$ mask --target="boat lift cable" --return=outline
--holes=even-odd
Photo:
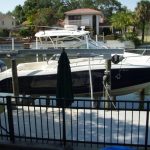
[[[108,93],[107,94],[109,98],[109,99],[111,102],[114,108],[116,109],[116,107],[114,103],[111,99],[111,97],[108,91],[108,90],[105,85],[104,80],[103,83],[103,97],[105,97],[104,93],[106,92]],[[105,92],[104,92],[104,91],[105,91]]]

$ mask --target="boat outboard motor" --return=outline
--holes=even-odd
[[[8,69],[7,68],[7,67],[5,63],[1,60],[0,61],[0,72],[2,72]]]

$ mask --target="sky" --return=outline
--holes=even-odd
[[[119,0],[117,1],[121,2],[122,5],[127,6],[127,8],[133,11],[135,8],[137,4],[140,0]]]
[[[1,3],[0,8],[0,12],[4,13],[8,13],[6,12],[10,11],[14,10],[15,6],[20,5],[18,4],[23,5],[26,0],[0,0],[1,1],[0,5]],[[133,8],[135,8],[138,1],[141,1],[139,0],[117,0],[120,2],[124,5],[127,6],[128,9],[133,10],[135,9]]]

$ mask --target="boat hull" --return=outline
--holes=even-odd
[[[111,94],[114,95],[121,95],[131,93],[146,87],[150,85],[150,68],[146,67],[148,68],[134,68],[116,69],[112,69],[111,72]],[[46,74],[48,75],[44,75],[24,76],[18,77],[19,83],[19,92],[20,94],[31,95],[56,95],[56,74]],[[74,95],[83,94],[90,94],[90,89],[89,72],[87,69],[86,71],[82,71],[72,72],[72,76],[73,88]],[[104,89],[103,88],[103,81],[104,69],[100,69],[96,70],[92,70],[92,74],[93,92],[98,94],[102,94]],[[7,78],[1,81],[0,82],[0,92],[11,93],[13,92],[12,87],[12,78]]]

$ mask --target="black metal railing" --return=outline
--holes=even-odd
[[[0,97],[0,137],[1,141],[9,141],[14,143],[17,141],[21,141],[40,142],[45,143],[58,141],[64,145],[68,142],[74,144],[83,143],[83,145],[89,144],[101,145],[99,144],[108,145],[126,145],[130,146],[143,147],[146,149],[150,146],[150,136],[149,125],[150,127],[149,113],[150,101],[128,101],[118,100],[114,102],[107,101],[109,104],[109,108],[105,108],[106,101],[102,100],[75,99],[71,106],[63,107],[57,107],[57,99],[53,98],[42,98],[20,97],[12,97],[8,96],[6,97]],[[67,101],[68,100],[60,99],[63,101]]]

